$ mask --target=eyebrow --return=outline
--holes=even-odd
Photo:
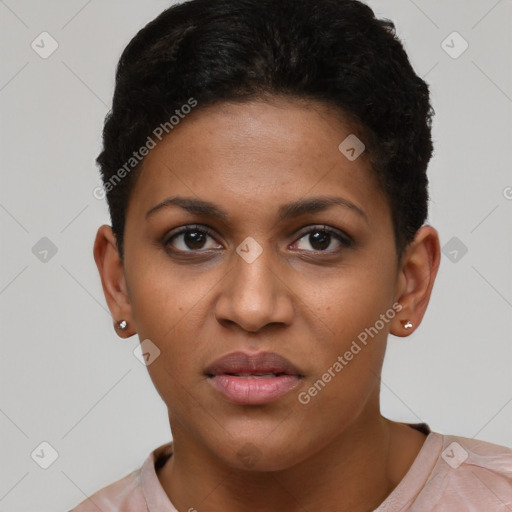
[[[367,214],[359,207],[353,203],[341,197],[329,197],[317,197],[299,200],[282,205],[278,211],[278,220],[282,221],[301,216],[308,213],[312,213],[324,211],[335,205],[343,206],[353,211],[362,217],[368,222]],[[173,206],[177,206],[193,214],[203,215],[225,221],[229,221],[229,216],[227,212],[213,203],[203,200],[190,197],[184,197],[174,196],[165,199],[150,209],[145,215],[146,219],[163,209]]]

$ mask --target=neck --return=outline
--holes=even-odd
[[[387,420],[379,414],[379,418],[353,425],[312,456],[291,467],[277,471],[243,471],[229,466],[211,455],[179,429],[173,433],[173,455],[158,474],[162,486],[177,509],[187,511],[259,512],[319,510],[330,510],[358,512],[372,510],[378,507],[399,483],[416,457],[425,439],[423,434],[407,426]]]

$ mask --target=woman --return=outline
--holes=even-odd
[[[382,417],[379,405],[380,377],[388,333],[405,338],[418,327],[426,311],[440,261],[438,232],[425,223],[428,207],[427,166],[432,153],[429,87],[415,74],[390,21],[376,19],[370,8],[356,0],[194,0],[169,8],[139,32],[124,51],[118,66],[113,106],[104,126],[104,149],[98,158],[113,224],[99,228],[93,251],[116,330],[123,339],[138,334],[150,377],[167,406],[173,441],[154,450],[142,467],[83,501],[74,511],[304,511],[505,510],[512,507],[512,450],[489,443],[432,432],[426,424],[407,425]]]

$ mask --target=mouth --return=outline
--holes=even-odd
[[[285,373],[254,373],[244,372],[242,373],[225,373],[224,375],[253,379],[262,378],[268,378],[279,377],[283,375],[288,375]],[[209,375],[212,377],[215,375]]]
[[[276,353],[266,352],[251,355],[244,352],[233,352],[219,359],[207,368],[205,372],[208,381],[224,398],[233,403],[241,405],[259,405],[273,402],[283,397],[299,385],[300,381],[304,376],[294,365],[285,358]]]

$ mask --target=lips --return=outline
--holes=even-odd
[[[210,377],[227,374],[235,376],[252,377],[291,375],[302,377],[298,369],[284,357],[272,352],[263,352],[256,354],[248,354],[244,352],[233,352],[217,360],[207,368],[206,375]]]
[[[298,385],[304,376],[292,363],[282,356],[272,352],[263,352],[256,354],[248,354],[244,352],[233,352],[217,360],[205,370],[205,374],[208,378],[208,382],[227,400],[236,404],[245,405],[260,405],[276,401],[288,393]]]

